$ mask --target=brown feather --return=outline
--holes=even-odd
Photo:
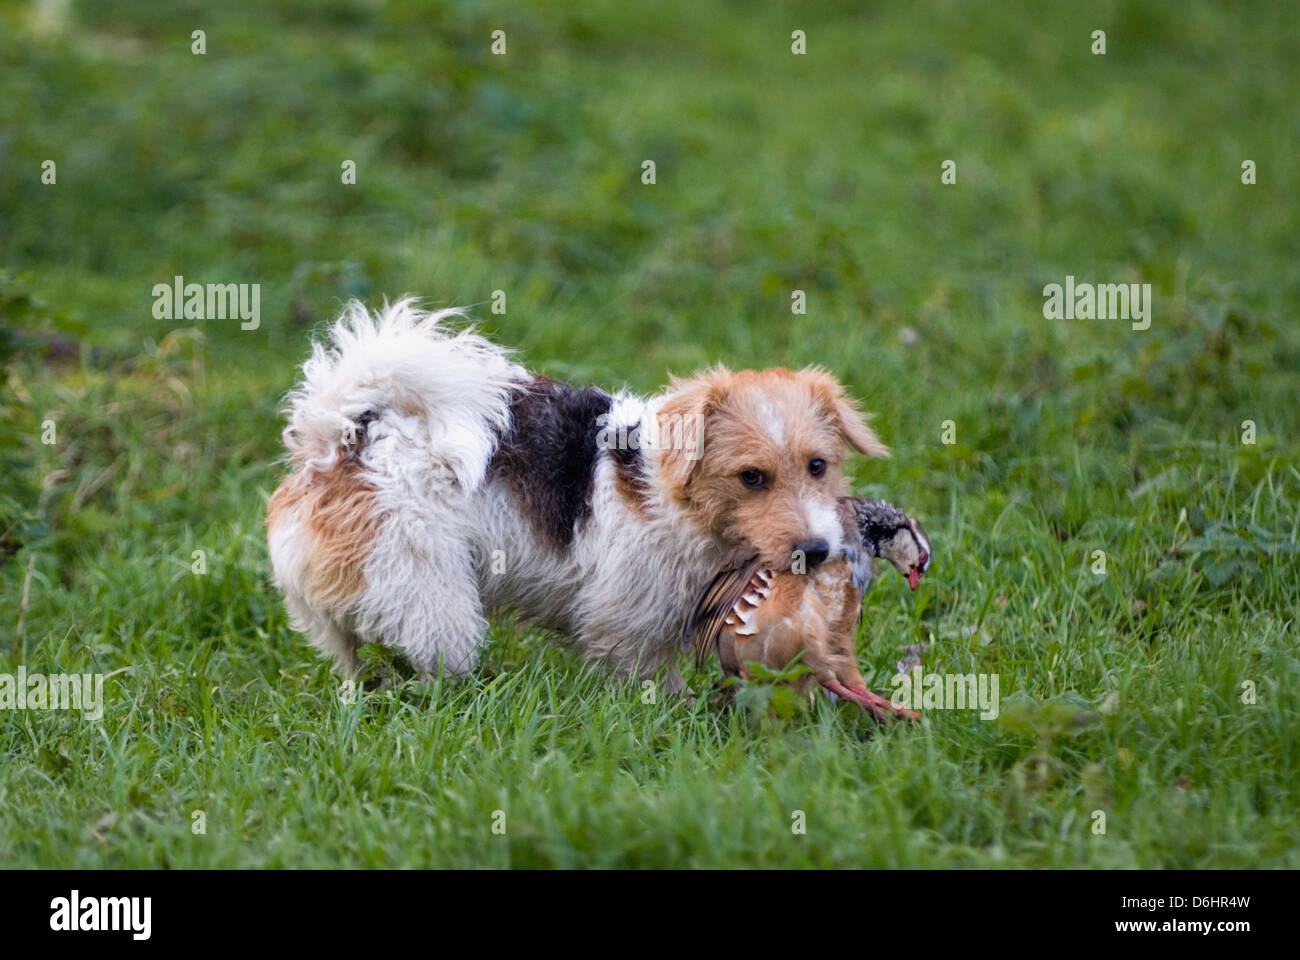
[[[721,559],[710,582],[705,586],[684,626],[683,637],[684,646],[694,646],[697,664],[702,666],[715,645],[724,623],[756,574],[760,565],[758,552],[751,544],[741,543],[731,548]]]

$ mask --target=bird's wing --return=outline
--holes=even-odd
[[[702,665],[714,646],[725,621],[760,567],[758,551],[749,544],[739,544],[731,549],[721,558],[710,580],[701,592],[683,628],[683,649],[695,648],[697,664]]]

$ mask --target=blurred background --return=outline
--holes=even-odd
[[[898,617],[920,636],[951,635],[970,664],[1011,674],[1042,651],[1043,607],[1096,618],[1077,630],[1129,641],[1181,637],[1208,618],[1234,635],[1260,636],[1295,617],[1296,454],[1300,232],[1296,211],[1300,50],[1293,3],[1020,2],[654,2],[425,3],[412,0],[264,0],[258,3],[5,1],[0,3],[0,394],[0,587],[12,661],[177,662],[274,680],[287,664],[317,664],[286,626],[268,577],[261,521],[281,450],[279,404],[309,346],[345,299],[419,294],[432,306],[460,305],[534,369],[577,382],[649,390],[701,366],[828,365],[865,404],[895,458],[854,467],[857,491],[888,495],[921,516],[944,546],[930,599]],[[1120,320],[1044,320],[1042,287],[1070,276],[1093,283],[1151,283],[1155,302],[1149,331]],[[261,284],[261,322],[156,320],[151,289],[179,274],[189,282]],[[1103,666],[1059,651],[1028,683],[1103,691]],[[1120,555],[1107,579],[1072,580],[1099,541]],[[1016,624],[996,651],[977,642],[1001,616]],[[210,576],[190,578],[191,556],[209,550]],[[792,30],[806,32],[806,55],[791,54]],[[807,314],[791,313],[792,291],[806,292]],[[505,31],[506,55],[491,53],[494,30]],[[1241,443],[1243,421],[1256,423],[1257,443]],[[1256,164],[1257,184],[1241,183],[1244,160]],[[493,290],[505,292],[505,314],[490,312]],[[957,183],[941,184],[941,164],[952,160]],[[355,185],[341,183],[343,162],[355,161]],[[56,423],[58,443],[40,442],[45,422]],[[1106,54],[1091,53],[1097,29],[1106,31]]]

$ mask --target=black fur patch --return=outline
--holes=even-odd
[[[576,528],[590,515],[594,472],[597,454],[596,437],[601,428],[596,418],[611,411],[612,396],[592,386],[581,389],[535,374],[527,387],[517,392],[511,404],[512,428],[501,438],[491,466],[491,474],[506,481],[521,513],[528,518],[539,540],[562,552],[571,544]]]
[[[379,414],[371,410],[367,410],[357,417],[353,442],[344,445],[343,454],[345,462],[360,463],[361,454],[369,442],[369,425],[379,419]]]

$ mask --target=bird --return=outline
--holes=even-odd
[[[917,720],[918,714],[901,708],[868,689],[858,667],[854,639],[862,614],[862,597],[874,578],[876,560],[889,561],[914,590],[931,565],[932,549],[920,522],[887,502],[872,498],[840,497],[836,507],[843,529],[843,545],[835,554],[806,572],[774,571],[760,562],[758,551],[746,542],[737,543],[724,554],[697,600],[683,630],[683,645],[694,648],[700,668],[715,648],[726,675],[750,679],[747,664],[757,662],[770,669],[782,670],[801,654],[810,672],[795,682],[796,690],[809,690],[814,682],[834,696],[858,703],[876,720],[884,722],[897,715]]]

